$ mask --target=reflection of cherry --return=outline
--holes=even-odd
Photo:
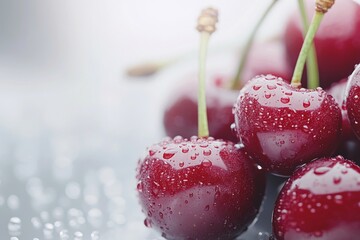
[[[348,76],[351,72],[355,64],[360,62],[360,5],[352,1],[337,1],[336,6],[328,12],[314,40],[318,59],[320,82],[320,86],[327,89],[332,83]],[[295,66],[296,61],[303,41],[303,28],[300,15],[297,13],[291,15],[286,27],[284,35],[284,40],[288,59],[291,66]],[[308,5],[308,16],[311,17],[312,15],[313,6]]]
[[[215,140],[211,138],[205,139],[194,137],[189,141],[180,137],[173,139],[168,139],[149,148],[147,156],[141,160],[138,170],[138,190],[143,210],[147,216],[145,224],[158,230],[168,239],[233,239],[246,229],[257,214],[264,193],[265,181],[264,173],[255,166],[243,150],[238,148],[231,143],[220,140]]]
[[[348,240],[358,239],[360,235],[360,167],[350,161],[339,156],[335,158],[323,158],[310,163],[297,170],[286,183],[279,194],[274,210],[273,217],[273,229],[276,239],[280,240],[287,239],[314,239],[335,240],[339,239]]]
[[[320,89],[313,90],[299,89],[292,87],[281,79],[269,75],[265,76],[259,76],[251,80],[241,91],[238,100],[235,105],[235,120],[237,132],[250,155],[255,159],[258,159],[261,165],[266,169],[274,173],[282,175],[290,175],[297,166],[310,161],[316,157],[329,156],[335,149],[340,136],[340,131],[341,119],[340,110],[333,98],[324,91]]]

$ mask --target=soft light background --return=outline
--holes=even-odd
[[[0,213],[0,239],[8,239],[7,224],[12,216],[22,215],[25,240],[31,238],[31,227],[27,227],[30,218],[44,211],[49,211],[58,204],[54,198],[52,204],[30,209],[25,207],[29,197],[23,191],[29,179],[39,178],[58,196],[70,197],[63,193],[69,183],[79,183],[78,189],[83,193],[83,178],[87,171],[97,174],[115,176],[122,199],[121,203],[123,207],[115,225],[103,226],[100,231],[106,239],[154,239],[154,234],[142,225],[143,218],[135,196],[135,169],[137,161],[147,146],[158,141],[163,135],[161,116],[164,102],[172,85],[196,71],[197,51],[199,35],[195,30],[196,20],[201,9],[210,6],[219,8],[219,19],[218,30],[213,36],[210,43],[209,67],[229,72],[233,71],[236,53],[270,0],[184,1],[154,0],[150,1],[138,0],[78,0],[44,1],[0,0],[0,167]],[[186,58],[150,78],[127,78],[124,73],[129,66],[147,61],[165,59],[185,54]],[[259,32],[259,40],[280,34],[287,18],[296,4],[296,0],[279,2]],[[18,196],[19,207],[9,208],[9,196]],[[84,204],[80,197],[68,204],[82,208]],[[95,206],[100,209],[109,209],[108,202],[104,201]]]

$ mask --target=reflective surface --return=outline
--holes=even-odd
[[[140,1],[106,1],[106,3],[90,0],[52,2],[34,1],[30,4],[19,0],[0,0],[0,214],[0,239],[92,239],[107,239],[152,240],[161,238],[143,225],[144,216],[141,212],[136,195],[135,169],[138,159],[148,146],[159,141],[164,135],[161,118],[168,89],[178,80],[195,72],[197,68],[195,50],[198,46],[198,36],[194,29],[196,18],[201,9],[210,5],[220,8],[222,25],[212,39],[208,68],[226,74],[232,73],[235,65],[236,52],[243,40],[243,33],[248,32],[260,12],[260,1],[229,1],[222,3],[215,1],[202,1],[187,3],[172,3],[162,0],[148,2]],[[185,56],[176,64],[148,79],[135,79],[124,76],[127,67],[145,60],[168,58],[179,55]],[[256,225],[250,228],[240,239],[266,239],[270,230],[271,208],[264,208]],[[265,24],[261,38],[282,29],[281,19],[287,14],[277,14],[282,9],[286,9],[290,3],[283,3],[272,16],[274,22]],[[277,191],[267,190],[267,199],[272,206]],[[279,186],[281,180],[272,177],[269,185]],[[238,20],[239,16],[245,17],[246,21]]]

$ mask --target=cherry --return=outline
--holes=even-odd
[[[357,137],[360,138],[360,110],[359,106],[360,100],[359,101],[360,93],[360,65],[357,65],[357,66],[351,76],[349,77],[348,84],[345,95],[346,107],[351,125],[352,128]]]
[[[290,77],[290,71],[285,60],[283,45],[274,41],[256,44],[252,47],[253,41],[256,33],[266,16],[277,1],[273,0],[263,15],[250,35],[243,52],[240,60],[236,75],[233,79],[229,79],[227,76],[215,75],[208,81],[207,90],[207,112],[209,123],[209,128],[214,138],[229,140],[237,143],[239,140],[230,126],[233,124],[234,120],[232,112],[233,105],[238,95],[238,89],[249,79],[265,71],[285,77]],[[197,89],[196,82],[193,78],[191,81],[183,81],[181,86],[175,88],[171,94],[163,116],[163,120],[165,131],[168,136],[173,137],[180,135],[188,137],[195,135],[197,130]]]
[[[320,80],[320,86],[327,89],[332,83],[348,76],[351,72],[355,64],[360,62],[360,5],[352,1],[338,1],[335,7],[329,11],[320,28],[314,40],[318,61]],[[284,41],[288,60],[290,65],[294,67],[303,41],[303,26],[301,21],[300,14],[297,12],[292,14],[286,26],[284,34]],[[308,5],[307,11],[311,13],[313,7]],[[306,80],[303,85],[306,86]]]
[[[313,90],[294,88],[280,78],[277,78],[271,75],[262,75],[254,78],[241,90],[234,109],[236,129],[238,134],[250,155],[256,160],[267,170],[280,175],[290,175],[297,166],[310,161],[314,158],[331,155],[335,149],[340,135],[341,116],[339,107],[332,97],[320,88]]]
[[[228,88],[229,82],[229,77],[217,74],[214,74],[209,80],[207,86],[206,93],[207,101],[207,111],[209,123],[209,130],[214,138],[227,140],[237,143],[239,139],[231,128],[231,124],[235,122],[232,112],[233,105],[237,98],[239,91],[235,89]],[[183,81],[180,86],[176,87],[171,94],[163,115],[164,128],[167,136],[174,137],[178,135],[182,135],[188,137],[195,135],[197,131],[197,80],[190,78],[191,81]],[[254,48],[250,51],[244,71],[242,81],[244,83],[244,79],[249,79],[265,71],[270,73],[289,78],[291,74],[284,57],[282,45],[277,42],[265,42],[255,44]]]
[[[335,158],[321,158],[306,165],[297,170],[287,181],[281,191],[276,202],[273,215],[273,231],[276,239],[280,240],[285,239],[290,240],[294,239],[298,240],[303,239],[350,240],[357,239],[360,235],[360,167],[350,161],[339,156]]]
[[[339,142],[339,147],[334,154],[340,155],[339,154],[349,159],[360,160],[360,143],[357,139],[351,127],[344,99],[345,92],[347,84],[347,77],[338,82],[333,83],[328,91],[329,94],[333,96],[335,100],[338,104],[341,110],[342,116],[342,133],[341,138]]]
[[[265,191],[265,175],[263,170],[248,158],[247,154],[243,149],[231,142],[222,140],[216,140],[210,136],[207,121],[205,87],[205,67],[206,47],[210,34],[214,32],[217,19],[217,11],[210,8],[204,10],[198,21],[198,29],[201,34],[199,73],[198,116],[198,137],[194,136],[190,140],[178,136],[173,139],[169,138],[149,148],[144,158],[140,159],[137,170],[138,192],[143,211],[147,216],[144,224],[161,232],[166,239],[196,239],[200,240],[217,239],[222,240],[233,239],[242,233],[256,217]]]
[[[177,137],[160,142],[149,148],[148,153],[140,162],[137,175],[139,195],[143,210],[147,216],[145,224],[154,228],[161,232],[166,239],[233,239],[246,229],[258,213],[264,192],[265,178],[264,172],[252,163],[248,158],[244,150],[229,142],[207,138],[192,137],[191,140]]]
[[[296,167],[312,160],[317,157],[328,156],[335,150],[341,131],[341,115],[339,107],[333,98],[320,88],[312,90],[300,88],[301,74],[314,36],[324,15],[335,1],[318,1],[315,10],[315,15],[308,31],[295,68],[291,84],[286,83],[283,79],[268,75],[258,76],[249,81],[241,91],[234,107],[235,121],[237,133],[249,154],[267,170],[275,174],[284,175],[290,175]]]
[[[182,135],[188,137],[192,136],[196,134],[198,125],[197,120],[197,86],[196,81],[187,81],[175,89],[166,107],[163,117],[163,121],[166,134],[171,137],[174,137],[181,134]],[[209,123],[209,130],[216,139],[224,139],[237,143],[239,140],[230,127],[234,120],[232,113],[232,106],[237,97],[238,92],[225,87],[226,83],[222,76],[214,76],[209,82],[206,89],[207,112]]]

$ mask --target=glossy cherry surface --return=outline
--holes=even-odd
[[[145,224],[161,232],[166,239],[196,239],[200,240],[217,239],[233,239],[245,230],[254,219],[258,212],[263,197],[265,185],[265,173],[249,159],[245,152],[232,143],[221,140],[215,140],[211,137],[206,139],[193,137],[189,140],[178,137],[167,139],[149,148],[145,157],[140,160],[137,172],[138,188],[138,194],[143,211],[146,215]]]
[[[310,161],[317,157],[328,156],[332,154],[336,148],[341,132],[341,115],[339,107],[333,98],[320,88],[315,90],[301,89],[294,88],[280,78],[275,77],[271,75],[263,75],[254,78],[248,82],[246,86],[241,90],[234,107],[236,130],[250,156],[267,170],[273,173],[281,175],[290,175],[297,166]]]
[[[355,64],[360,63],[360,5],[352,1],[336,1],[336,3],[329,11],[324,18],[318,31],[315,36],[314,42],[316,47],[319,68],[320,84],[324,89],[329,87],[334,82],[346,77],[351,74]],[[303,41],[303,27],[299,12],[297,10],[290,18],[286,26],[284,34],[284,41],[286,48],[287,58],[292,68],[295,66]],[[313,6],[312,1],[304,1],[308,2],[307,7],[309,19],[313,13]],[[306,81],[303,81],[303,86],[306,86]]]
[[[281,191],[276,202],[273,215],[273,230],[277,240],[301,240],[305,239],[342,240],[349,240],[358,239],[360,235],[360,167],[350,161],[346,160],[343,157],[339,156],[335,158],[323,158],[312,162],[298,169],[287,181]]]
[[[208,82],[206,91],[207,97],[207,112],[210,132],[214,138],[228,140],[237,143],[239,140],[234,132],[230,127],[234,120],[232,112],[233,105],[237,98],[238,94],[238,90],[229,89],[230,76],[218,75],[215,74],[210,77]],[[197,134],[197,80],[195,76],[184,82],[171,93],[167,102],[163,118],[164,128],[167,136],[174,137],[178,135],[189,137]],[[280,43],[275,41],[254,44],[249,54],[243,75],[242,84],[259,74],[266,72],[289,79],[291,75],[290,68],[286,65],[284,49]]]
[[[177,88],[175,90],[170,97],[164,113],[163,120],[166,135],[173,137],[180,135],[187,137],[197,135],[198,123],[197,89],[197,79],[194,77],[193,81],[187,81]],[[238,95],[238,91],[226,88],[225,78],[221,76],[214,76],[209,82],[206,89],[207,109],[209,130],[216,139],[222,139],[231,141],[235,143],[239,141],[231,128],[231,124],[235,122],[232,113],[232,107]]]
[[[345,98],[346,106],[348,113],[349,120],[352,128],[357,137],[360,139],[360,65],[357,65],[357,66],[354,71],[349,78],[348,83],[348,85],[346,89]]]
[[[329,90],[328,89],[328,93],[333,96],[335,100],[338,104],[341,110],[342,116],[342,133],[339,146],[335,153],[337,155],[341,155],[346,158],[351,159],[355,161],[360,161],[360,141],[356,137],[351,127],[350,122],[348,118],[348,115],[345,102],[345,97],[344,99],[347,83],[347,77],[338,82],[332,84]]]

